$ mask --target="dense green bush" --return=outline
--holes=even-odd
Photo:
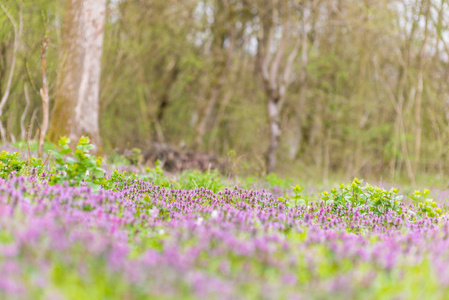
[[[418,190],[408,196],[416,203],[414,204],[418,206],[417,207],[416,211],[418,215],[426,215],[430,217],[436,217],[442,214],[442,209],[438,207],[437,203],[432,200],[434,199],[429,198],[430,191],[426,189],[422,192]]]
[[[348,209],[350,207],[357,207],[364,213],[371,211],[377,214],[381,215],[385,214],[388,210],[392,210],[399,214],[402,214],[402,208],[400,204],[404,196],[397,195],[398,189],[393,188],[389,190],[387,190],[367,184],[363,188],[361,185],[362,182],[356,178],[350,184],[344,185],[343,184],[339,185],[338,189],[333,188],[330,193],[326,191],[322,192],[322,198],[327,204],[332,205],[336,208]]]
[[[56,164],[56,171],[50,177],[50,184],[59,184],[63,182],[67,182],[71,185],[76,186],[83,182],[90,186],[97,186],[103,182],[105,172],[101,167],[103,158],[90,155],[90,151],[95,148],[90,142],[89,137],[81,137],[72,156],[68,156],[72,151],[69,146],[70,142],[68,138],[63,137],[58,142],[60,149],[59,151],[52,151]]]

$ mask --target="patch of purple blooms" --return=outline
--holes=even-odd
[[[119,191],[101,190],[94,192],[89,187],[52,186],[37,178],[12,177],[8,180],[0,179],[0,298],[14,299],[23,298],[61,299],[83,297],[96,299],[106,297],[125,299],[160,298],[266,299],[353,298],[400,297],[405,298],[424,281],[431,286],[421,288],[422,295],[441,296],[449,289],[449,224],[445,215],[435,218],[424,216],[413,221],[406,215],[389,212],[382,216],[372,213],[362,214],[358,209],[336,210],[322,202],[313,202],[307,206],[288,207],[267,191],[261,190],[226,189],[222,192],[214,193],[206,189],[180,190],[165,188],[146,182],[136,182]]]

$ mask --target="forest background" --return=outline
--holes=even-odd
[[[103,37],[101,60],[98,64],[98,105],[82,107],[84,116],[98,114],[98,129],[87,130],[105,154],[133,148],[145,149],[157,142],[202,152],[212,152],[239,162],[237,173],[258,175],[271,172],[306,179],[328,180],[334,176],[347,178],[355,176],[393,181],[403,180],[413,183],[427,178],[445,183],[449,145],[449,1],[443,0],[115,0],[105,2],[105,25],[98,27]],[[88,0],[2,0],[0,15],[0,131],[3,143],[13,143],[25,139],[28,131],[36,141],[40,138],[48,110],[50,122],[46,138],[55,142],[59,137],[58,110],[58,77],[65,58],[63,49],[68,45],[70,9]]]

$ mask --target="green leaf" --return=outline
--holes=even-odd
[[[92,174],[93,176],[98,177],[103,177],[104,175],[104,171],[100,169],[100,170],[97,169],[93,171]]]
[[[297,201],[297,204],[302,205],[306,205],[306,203],[304,199],[300,199],[302,200]]]
[[[59,153],[63,155],[66,155],[72,152],[73,151],[69,148],[64,148],[60,150]]]
[[[69,139],[66,137],[62,137],[58,140],[58,144],[62,147],[65,145],[69,144],[70,143],[70,139]]]

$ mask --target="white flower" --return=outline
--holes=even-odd
[[[198,218],[196,223],[199,227],[203,222],[205,220],[201,217],[199,218]]]
[[[211,218],[214,219],[218,217],[218,212],[219,211],[215,210],[211,213]]]

